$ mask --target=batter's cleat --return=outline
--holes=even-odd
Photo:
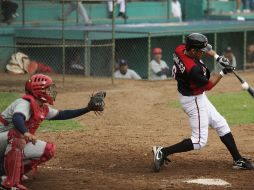
[[[252,170],[254,169],[254,165],[250,162],[250,159],[242,158],[238,160],[233,162],[233,169],[237,169],[248,170]]]
[[[161,147],[153,146],[152,152],[153,154],[154,168],[154,172],[159,172],[164,162],[164,158],[163,154],[161,150],[164,147]]]

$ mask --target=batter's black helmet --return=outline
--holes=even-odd
[[[188,35],[185,40],[186,42],[186,49],[189,50],[193,48],[193,49],[197,49],[202,51],[205,52],[212,50],[212,47],[209,43],[208,45],[208,41],[207,37],[202,34],[198,33],[193,33],[189,35]]]

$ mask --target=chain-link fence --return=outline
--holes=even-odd
[[[187,31],[184,33],[177,31],[173,33],[171,31],[155,32],[142,32],[132,31],[123,27],[120,30],[115,28],[115,17],[119,11],[119,7],[115,10],[112,18],[109,18],[107,6],[107,0],[103,1],[86,1],[82,2],[86,10],[88,18],[93,22],[99,24],[91,25],[93,23],[88,23],[79,11],[73,11],[69,14],[68,10],[80,10],[78,3],[80,1],[74,1],[74,6],[69,3],[62,3],[65,1],[38,1],[22,0],[17,2],[20,8],[20,17],[15,20],[20,21],[25,27],[6,27],[0,35],[0,68],[3,72],[12,55],[18,52],[24,53],[33,61],[40,63],[42,70],[50,70],[54,73],[65,75],[81,75],[87,77],[110,77],[118,66],[119,60],[123,59],[127,60],[130,69],[134,70],[140,75],[142,79],[150,79],[150,62],[153,58],[152,49],[159,46],[162,50],[162,58],[168,65],[170,70],[172,67],[173,53],[176,46],[184,41],[185,35],[194,31]],[[253,46],[254,42],[253,34],[253,30],[244,30],[232,32],[210,32],[203,29],[201,32],[206,34],[209,40],[219,54],[223,54],[225,49],[230,46],[235,56],[237,64],[237,69],[245,70],[252,67],[254,50]],[[216,70],[216,65],[212,59],[203,58],[208,63],[208,67],[212,70]],[[163,1],[167,8],[164,15],[170,14],[168,1]],[[99,14],[97,10],[103,10]],[[36,10],[36,14],[32,13]],[[124,22],[123,18],[120,22]]]
[[[21,9],[17,12],[21,15],[13,21],[13,17],[10,21],[12,25],[1,25],[0,42],[0,53],[1,71],[4,71],[11,58],[11,56],[19,52],[28,56],[31,62],[37,62],[41,71],[49,71],[53,73],[66,74],[78,74],[86,76],[111,76],[113,67],[112,63],[114,40],[112,40],[112,18],[106,20],[111,23],[106,30],[100,31],[102,29],[93,28],[91,17],[94,12],[92,4],[105,7],[105,11],[97,15],[97,20],[101,16],[106,19],[108,13],[107,6],[108,0],[97,0],[83,2],[81,1],[51,1],[37,1],[23,0],[21,1],[15,1]],[[23,27],[18,27],[21,23]],[[6,20],[2,20],[8,24]]]
[[[129,68],[134,70],[140,75],[142,79],[150,79],[151,71],[150,63],[153,58],[152,49],[158,47],[162,49],[162,58],[167,64],[170,71],[173,64],[173,54],[175,50],[176,46],[184,42],[185,36],[193,31],[186,33],[179,34],[179,33],[174,34],[169,31],[164,32],[156,33],[144,33],[134,34],[138,37],[134,38],[124,38],[116,39],[116,44],[115,48],[116,56],[116,62],[122,58],[126,59],[129,65]],[[207,33],[207,31],[202,31],[207,37],[209,42],[213,47],[219,55],[223,55],[227,56],[226,53],[229,49],[234,56],[236,60],[236,66],[238,70],[244,70],[254,68],[254,44],[253,31],[246,31],[214,33]],[[215,60],[204,56],[203,60],[211,71],[215,71],[218,70]],[[125,36],[129,35],[126,31]]]

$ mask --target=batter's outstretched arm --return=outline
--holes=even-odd
[[[213,87],[220,81],[223,76],[220,74],[216,73],[212,75],[209,80],[213,85],[212,87]]]

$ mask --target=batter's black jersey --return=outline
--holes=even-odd
[[[185,44],[180,44],[182,45],[177,46],[175,50],[174,57],[174,64],[172,68],[172,75],[177,81],[178,90],[182,95],[187,96],[197,95],[201,94],[206,90],[210,90],[213,86],[213,85],[209,80],[210,76],[210,72],[208,69],[201,60],[197,60],[188,56],[184,54],[185,48]]]

